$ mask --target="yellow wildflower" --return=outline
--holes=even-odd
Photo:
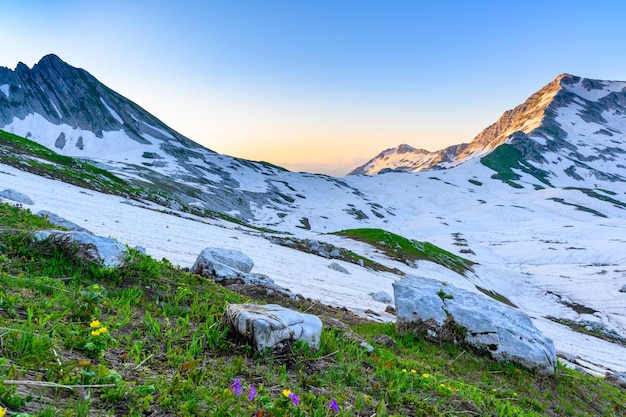
[[[402,369],[402,372],[405,373],[407,372],[407,369]]]
[[[1,405],[0,407],[0,417],[4,417],[6,415],[6,411]]]
[[[95,290],[98,290],[100,288],[99,285],[95,284],[94,284],[92,288]]]
[[[411,369],[411,373],[414,373],[414,375],[417,371],[415,369]]]
[[[423,372],[422,377],[426,379],[430,378],[430,375],[428,373],[424,373]]]
[[[102,328],[98,329],[99,333],[102,334],[106,333],[109,330],[105,327],[100,327]]]
[[[282,392],[282,393],[285,397],[289,397],[289,396],[292,392],[290,390],[284,389]]]
[[[101,326],[101,322],[97,320],[92,320],[90,324],[90,328],[96,328]]]

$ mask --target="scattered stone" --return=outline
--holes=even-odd
[[[42,210],[37,213],[38,216],[46,217],[47,220],[54,225],[62,227],[71,231],[78,231],[87,233],[93,235],[93,233],[79,225],[76,224],[54,213],[50,212],[46,210]]]
[[[335,262],[331,262],[331,264],[327,266],[329,267],[329,268],[342,273],[346,274],[350,274],[350,273],[347,269]]]
[[[378,317],[380,316],[380,314],[370,309],[367,309],[363,312],[366,314]]]
[[[247,340],[260,352],[267,348],[274,349],[280,349],[296,341],[306,342],[311,349],[319,350],[321,338],[322,322],[318,317],[310,314],[301,313],[273,304],[266,305],[244,304],[228,304],[223,317],[227,324],[231,326],[237,333]]]
[[[96,236],[82,231],[71,231],[67,232],[51,230],[35,232],[34,238],[37,240],[47,240],[83,260],[87,262],[94,262],[103,266],[111,268],[117,267],[123,264],[126,259],[128,254],[125,245],[113,239]]]
[[[6,189],[0,192],[0,198],[4,198],[10,200],[23,204],[32,205],[34,204],[33,200],[28,196],[22,193],[16,191],[12,189]]]
[[[438,341],[448,341],[464,343],[486,352],[495,360],[516,362],[545,374],[553,374],[556,364],[556,352],[553,341],[542,334],[533,324],[530,318],[520,311],[480,294],[476,294],[436,280],[412,276],[406,276],[393,283],[397,314],[396,325],[399,332],[416,331]]]
[[[619,291],[619,292],[626,293],[626,284],[624,284],[620,290]]]
[[[387,293],[383,291],[378,291],[380,292],[373,293],[369,293],[373,300],[382,303],[386,304],[390,304],[393,300],[393,298]]]
[[[617,372],[613,373],[607,372],[605,378],[606,380],[614,383],[622,388],[626,389],[626,372]]]
[[[397,344],[395,340],[389,336],[385,334],[378,334],[373,336],[372,337],[373,341],[378,345],[387,347],[394,348],[398,345]]]
[[[396,315],[396,310],[393,306],[389,305],[385,308],[385,312],[390,313],[388,314]]]
[[[198,257],[191,269],[192,273],[210,278],[218,282],[224,280],[233,280],[241,278],[252,270],[254,263],[251,258],[239,251],[226,249],[209,247],[204,249]]]

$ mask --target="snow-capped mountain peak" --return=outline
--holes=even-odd
[[[588,155],[581,160],[576,149],[579,143],[592,142],[596,144],[595,150],[609,149],[609,155],[620,154],[619,150],[612,149],[621,143],[626,120],[623,116],[626,112],[626,82],[593,80],[566,74],[561,74],[514,109],[506,111],[495,123],[487,127],[468,144],[457,145],[433,152],[423,152],[391,158],[395,148],[387,150],[352,172],[352,174],[373,174],[391,171],[417,171],[449,168],[476,158],[482,158],[504,144],[513,145],[525,157],[536,163],[546,162],[546,152],[559,153],[555,158],[570,159],[573,163],[564,168],[571,172],[588,164],[594,156]],[[605,175],[614,179],[620,176],[613,170]],[[604,171],[606,167],[591,167],[596,170]],[[552,172],[553,176],[562,175]],[[573,176],[566,172],[565,176]]]

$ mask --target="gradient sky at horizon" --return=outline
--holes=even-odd
[[[508,1],[375,1],[369,0],[225,1],[3,0],[0,4],[0,65],[13,69],[21,61],[31,67],[45,55],[52,52],[71,65],[85,69],[109,87],[143,107],[177,131],[217,152],[254,160],[264,160],[295,170],[343,175],[385,149],[404,143],[431,151],[470,140],[505,111],[517,105],[563,72],[596,79],[626,80],[626,1]]]

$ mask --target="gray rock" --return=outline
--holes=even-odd
[[[209,247],[203,250],[191,268],[191,272],[197,274],[213,279],[217,281],[241,278],[252,270],[254,263],[251,258],[239,251],[226,249]]]
[[[373,300],[381,303],[388,304],[392,302],[393,298],[387,293],[383,291],[379,291],[379,292],[369,294],[372,298]]]
[[[37,240],[47,240],[64,249],[71,252],[75,251],[75,255],[87,262],[94,262],[110,268],[114,268],[123,264],[127,256],[127,250],[126,246],[112,239],[93,235],[86,232],[78,231],[63,232],[63,231],[48,230],[35,233],[34,238]]]
[[[93,235],[93,233],[86,229],[54,213],[50,212],[46,210],[41,210],[36,214],[40,216],[45,216],[48,221],[54,225],[63,227],[71,231],[79,231],[88,233]]]
[[[32,205],[34,204],[33,200],[28,196],[22,193],[16,191],[12,189],[6,189],[0,192],[0,198],[4,198],[10,200],[23,204]]]
[[[239,334],[248,341],[260,352],[267,348],[274,349],[280,349],[296,341],[306,342],[311,349],[319,350],[321,339],[322,322],[317,316],[297,312],[277,305],[228,304],[223,319]]]
[[[279,286],[269,277],[263,274],[253,273],[245,274],[241,279],[245,285],[251,285],[264,288],[268,294],[275,292],[288,297],[294,300],[298,298],[297,295],[290,291]]]
[[[619,291],[619,292],[626,293],[626,284],[624,284],[620,290]]]
[[[552,340],[543,335],[533,324],[530,318],[520,311],[482,295],[473,293],[435,280],[410,276],[406,276],[393,283],[397,315],[396,324],[399,331],[417,331],[432,339],[465,343],[487,353],[496,360],[516,362],[545,374],[553,374],[556,364],[556,351]]]
[[[626,389],[626,372],[619,372],[611,373],[607,372],[605,378],[608,381],[615,383],[622,388]]]
[[[346,274],[350,274],[348,270],[342,266],[335,262],[330,262],[332,263],[328,265],[328,268],[332,269],[339,272]]]

